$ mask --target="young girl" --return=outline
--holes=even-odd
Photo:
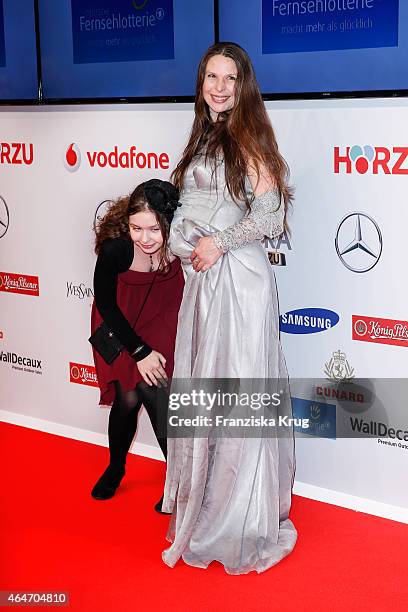
[[[125,473],[126,456],[136,431],[138,414],[143,403],[148,413],[165,459],[167,454],[165,402],[160,404],[161,411],[157,411],[159,389],[172,374],[174,349],[178,312],[182,297],[184,281],[179,259],[170,254],[167,244],[170,224],[178,204],[178,190],[169,182],[153,179],[139,185],[130,196],[122,198],[115,202],[97,226],[95,248],[97,259],[94,276],[94,300],[91,325],[93,333],[103,321],[125,348],[109,366],[94,348],[94,357],[101,394],[100,405],[111,405],[108,433],[109,439],[110,463],[90,493],[95,499],[104,500],[113,496]],[[161,512],[161,499],[154,508]]]

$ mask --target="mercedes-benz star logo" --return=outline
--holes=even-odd
[[[378,225],[373,218],[366,214],[361,212],[354,212],[345,216],[339,224],[335,240],[335,247],[339,258],[345,267],[351,271],[358,273],[366,272],[372,269],[380,259],[382,251],[382,236]]]
[[[6,233],[8,229],[9,225],[9,212],[8,207],[5,201],[1,195],[0,197],[0,238],[2,238]]]

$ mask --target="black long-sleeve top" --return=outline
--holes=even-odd
[[[133,262],[134,254],[133,242],[124,238],[106,239],[102,244],[97,259],[94,275],[94,292],[95,304],[102,318],[109,328],[121,342],[132,356],[139,362],[153,351],[133,329],[131,325],[117,305],[117,286],[118,274],[127,271]]]

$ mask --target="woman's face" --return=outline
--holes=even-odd
[[[235,103],[235,88],[238,71],[235,61],[222,55],[215,55],[208,60],[205,71],[205,75],[202,90],[204,99],[208,106],[212,120],[216,121],[219,113],[233,108]]]
[[[160,226],[155,214],[151,211],[144,211],[133,214],[129,218],[129,229],[131,239],[138,248],[143,252],[147,254],[152,254],[159,250],[163,243],[163,238]]]

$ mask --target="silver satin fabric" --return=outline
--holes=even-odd
[[[189,258],[200,237],[225,229],[240,220],[246,212],[246,207],[233,202],[225,186],[224,166],[220,161],[214,173],[202,156],[195,159],[188,170],[181,199],[182,207],[177,210],[171,227],[169,248],[181,259],[186,281],[179,317],[175,354],[174,378],[216,378],[279,379],[287,382],[287,373],[279,339],[278,303],[274,274],[260,240],[224,254],[210,270],[204,273],[195,273]],[[290,553],[296,542],[297,533],[289,515],[294,472],[294,438],[261,437],[257,438],[212,438],[210,434],[207,438],[174,438],[168,440],[168,457],[163,509],[172,513],[167,539],[173,544],[163,552],[163,560],[172,568],[180,557],[189,565],[205,568],[214,560],[221,562],[229,575],[265,571]],[[290,401],[282,410],[291,415]]]

